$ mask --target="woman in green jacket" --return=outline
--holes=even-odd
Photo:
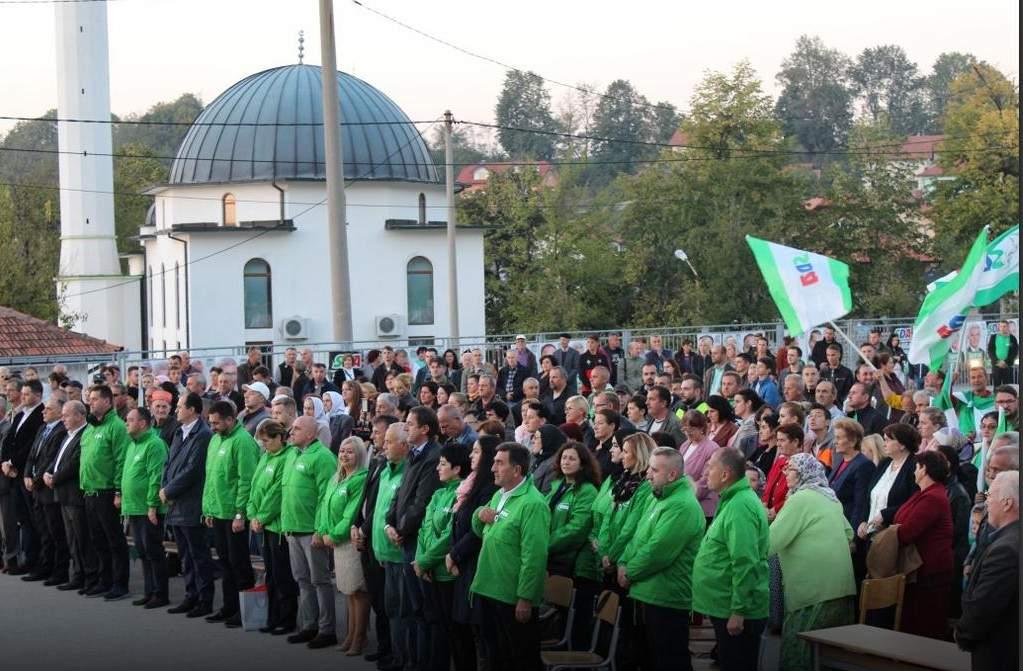
[[[589,539],[593,521],[593,506],[601,480],[600,467],[592,453],[580,443],[570,442],[562,446],[554,457],[551,488],[546,498],[551,512],[551,521],[547,568],[549,574],[573,578],[576,591],[577,614],[571,634],[573,650],[586,649],[591,635],[593,604],[600,591],[600,575]]]
[[[799,632],[853,624],[856,591],[850,547],[854,534],[844,514],[842,505],[828,485],[823,465],[811,454],[801,453],[791,456],[783,471],[789,488],[786,503],[770,527],[770,552],[779,556],[782,574],[785,612],[782,636],[781,665],[784,669],[809,669],[811,665],[811,650],[809,644],[799,638]],[[806,576],[823,576],[827,579],[806,580]]]
[[[352,436],[341,442],[338,453],[336,474],[318,508],[316,530],[325,545],[333,548],[336,584],[339,591],[347,596],[347,633],[339,648],[349,656],[361,656],[366,639],[370,601],[358,551],[351,541],[351,528],[360,503],[367,478],[368,453],[364,442],[360,438]]]

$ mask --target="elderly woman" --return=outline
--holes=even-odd
[[[317,439],[325,446],[331,446],[331,433],[327,417],[322,400],[314,396],[310,395],[305,398],[303,405],[303,414],[314,419],[317,425]]]
[[[925,407],[918,415],[918,422],[917,426],[921,439],[919,451],[935,450],[940,446],[935,435],[938,431],[947,426],[947,421],[943,411],[935,407]]]
[[[685,475],[692,479],[695,486],[695,493],[703,511],[708,526],[716,511],[719,495],[707,485],[707,463],[719,445],[708,437],[708,419],[698,410],[689,410],[684,415],[682,424],[687,440],[680,446],[679,450],[683,456],[685,467]]]
[[[365,645],[369,619],[370,598],[368,594],[358,551],[351,539],[351,529],[360,504],[367,477],[368,454],[365,443],[359,437],[351,437],[340,444],[337,471],[318,508],[316,519],[316,534],[321,537],[324,544],[333,548],[337,590],[347,596],[347,633],[339,648],[349,656],[360,656]]]
[[[721,447],[730,446],[732,439],[738,431],[738,426],[735,421],[734,411],[730,403],[723,396],[713,395],[706,400],[708,408],[705,415],[709,421],[709,425],[707,429],[707,437]]]
[[[652,421],[647,412],[646,396],[638,395],[633,395],[626,404],[626,415],[630,422],[635,426],[638,431],[644,432],[648,431]]]
[[[333,454],[338,454],[341,443],[350,436],[354,427],[354,421],[356,417],[348,416],[341,394],[333,391],[328,391],[323,394],[322,399],[331,435],[330,448]]]
[[[869,509],[869,485],[877,466],[860,451],[863,440],[863,427],[854,420],[843,417],[834,421],[833,426],[836,459],[829,477],[829,483],[843,507],[843,512],[852,529],[856,529],[867,520]],[[866,554],[868,547],[867,540],[858,538],[853,556],[854,574],[858,582],[866,576]]]
[[[883,429],[885,458],[880,461],[869,483],[870,506],[867,521],[857,526],[857,536],[862,539],[867,539],[871,533],[891,524],[900,508],[918,489],[914,476],[916,461],[915,455],[919,448],[920,435],[915,428],[902,424],[893,424]]]
[[[918,490],[900,506],[893,519],[893,523],[898,526],[899,545],[915,544],[923,564],[916,570],[916,580],[906,586],[901,630],[906,633],[944,640],[948,629],[947,616],[954,568],[952,515],[945,484],[949,476],[949,464],[942,452],[933,450],[919,454],[915,461],[914,477]]]
[[[801,632],[851,624],[854,616],[856,586],[849,547],[854,535],[835,492],[828,486],[823,465],[810,454],[800,453],[792,456],[783,467],[788,489],[787,503],[770,526],[770,553],[778,555],[782,572],[785,613],[782,634],[781,669],[809,669],[811,664],[811,646],[797,635]],[[826,579],[812,579],[820,574],[822,567],[826,567]]]

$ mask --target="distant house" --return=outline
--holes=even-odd
[[[87,335],[67,330],[43,320],[20,312],[8,307],[0,306],[0,359],[20,357],[35,357],[55,355],[110,353],[122,350],[122,347]]]
[[[947,174],[939,162],[941,148],[945,135],[919,135],[908,137],[902,145],[893,161],[911,170],[916,184],[914,193],[920,197],[924,196],[931,192],[939,181],[949,181],[956,178],[952,175]]]
[[[681,153],[685,152],[689,145],[692,144],[692,139],[689,134],[684,132],[680,129],[676,129],[669,141],[669,145],[671,145],[671,150],[676,153]]]
[[[558,178],[553,165],[546,161],[536,161],[534,162],[484,162],[467,165],[461,168],[456,178],[456,182],[464,187],[463,192],[485,191],[488,182],[492,174],[503,174],[509,171],[518,172],[525,170],[534,170],[539,174],[543,188],[551,188],[557,186]]]

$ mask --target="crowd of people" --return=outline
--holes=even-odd
[[[983,363],[970,367],[968,388],[953,395],[948,412],[933,406],[945,380],[942,370],[909,377],[899,343],[873,331],[852,371],[833,329],[805,354],[791,338],[773,351],[763,334],[745,352],[686,340],[676,354],[663,348],[660,336],[623,343],[620,335],[590,336],[581,352],[567,338],[538,358],[520,336],[497,367],[479,351],[373,350],[360,370],[350,355],[332,377],[311,352],[290,350],[272,370],[255,347],[244,361],[198,371],[185,351],[170,358],[163,375],[145,367],[108,366],[86,386],[57,365],[44,381],[35,369],[0,369],[0,525],[4,573],[106,602],[130,598],[129,544],[133,544],[144,574],[133,605],[240,628],[240,594],[258,583],[251,555],[260,553],[270,608],[261,632],[313,648],[335,647],[389,669],[541,669],[541,641],[569,620],[568,648],[588,651],[606,593],[619,596],[617,669],[690,669],[689,624],[709,620],[716,636],[715,659],[721,669],[756,669],[763,634],[780,637],[780,669],[810,668],[810,651],[800,632],[853,623],[862,582],[909,545],[917,556],[902,608],[901,631],[958,642],[979,669],[1018,669],[1019,392],[998,369],[994,386]],[[576,592],[572,619],[543,603],[548,576],[570,577]],[[171,605],[169,539],[178,555],[186,596]],[[346,630],[337,631],[335,593],[345,594]],[[870,622],[891,627],[891,613],[878,611]],[[1009,355],[999,343],[993,369]]]

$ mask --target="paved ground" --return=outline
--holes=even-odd
[[[39,583],[26,583],[15,577],[0,574],[0,665],[4,669],[74,669],[78,671],[119,671],[124,668],[139,671],[204,671],[209,668],[230,671],[259,671],[270,668],[276,671],[371,670],[377,667],[359,658],[347,657],[336,649],[310,650],[303,645],[290,645],[281,637],[242,631],[166,613],[166,609],[146,611],[131,605],[131,599],[110,603],[44,587]],[[171,578],[172,603],[177,603],[183,592],[182,579]],[[337,600],[339,629],[344,627],[344,596],[339,594]],[[142,585],[137,562],[133,562],[132,589]]]

